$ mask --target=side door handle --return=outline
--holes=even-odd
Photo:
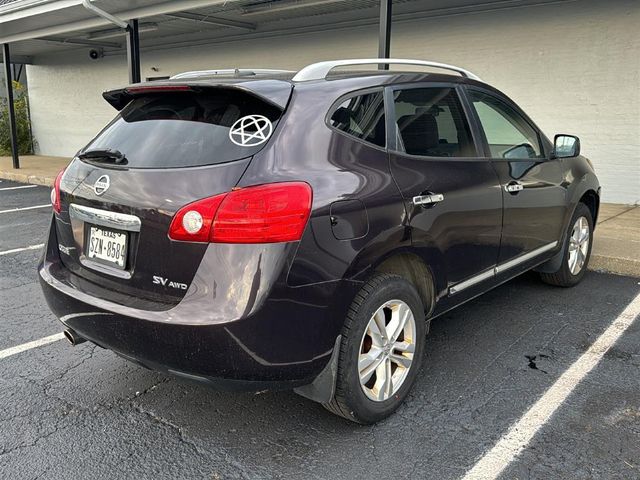
[[[516,194],[524,189],[524,187],[522,184],[515,182],[511,182],[505,186],[505,191],[512,194]]]
[[[426,206],[433,205],[440,202],[444,200],[444,194],[429,194],[427,195],[421,195],[413,197],[413,204],[415,205]]]

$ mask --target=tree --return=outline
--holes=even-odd
[[[18,146],[19,154],[29,154],[33,153],[34,142],[31,134],[30,121],[28,107],[28,99],[25,88],[18,81],[13,81],[14,101]],[[0,155],[11,155],[11,140],[9,124],[9,118],[8,103],[7,99],[0,100]]]

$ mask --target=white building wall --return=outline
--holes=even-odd
[[[603,186],[603,201],[620,203],[640,203],[640,39],[640,6],[636,0],[610,1],[583,0],[574,2],[394,23],[392,37],[392,56],[424,58],[466,67],[513,98],[551,138],[556,133],[571,133],[580,136],[584,154],[593,161]],[[83,50],[75,56],[36,58],[36,65],[29,65],[28,72],[34,134],[41,154],[70,156],[95,135],[114,115],[114,111],[100,96],[102,91],[127,83],[125,57],[109,57],[92,62]],[[185,70],[232,67],[299,68],[308,63],[327,59],[377,56],[377,27],[361,27],[324,32],[158,51],[142,51],[142,77],[169,75]]]

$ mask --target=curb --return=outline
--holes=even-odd
[[[640,278],[640,261],[632,259],[615,257],[592,253],[589,263],[588,269],[594,271],[632,277],[636,278]]]
[[[2,179],[24,183],[36,185],[40,185],[49,187],[53,186],[55,179],[54,177],[50,177],[37,175],[30,175],[19,173],[4,171],[0,171],[0,178]]]

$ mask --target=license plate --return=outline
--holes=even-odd
[[[90,226],[86,251],[86,256],[90,259],[94,259],[123,270],[125,267],[127,248],[127,234],[94,226]]]

